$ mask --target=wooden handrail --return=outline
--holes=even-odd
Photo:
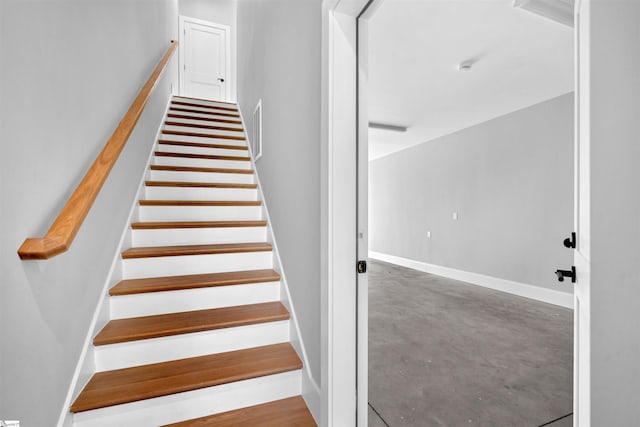
[[[140,117],[150,97],[174,52],[178,45],[178,41],[172,41],[169,48],[131,105],[129,109],[84,177],[59,214],[44,237],[40,238],[27,238],[18,251],[19,257],[23,260],[40,260],[49,259],[68,250],[84,220]]]

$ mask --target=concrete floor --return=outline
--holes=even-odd
[[[564,308],[377,261],[369,260],[369,426],[388,426],[452,427],[467,426],[500,427],[572,427],[572,406],[573,312]]]

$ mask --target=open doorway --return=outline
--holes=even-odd
[[[549,425],[553,427],[572,425],[573,291],[570,279],[559,284],[552,272],[572,265],[573,253],[561,244],[574,227],[574,94],[574,28],[515,6],[512,0],[497,0],[488,2],[384,0],[367,23],[368,39],[359,43],[368,59],[367,106],[370,124],[368,149],[369,191],[368,214],[369,262],[369,425]]]

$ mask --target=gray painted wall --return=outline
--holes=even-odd
[[[590,73],[585,75],[591,89],[589,129],[590,133],[591,161],[591,281],[590,289],[591,321],[591,426],[640,426],[640,371],[638,364],[640,353],[640,336],[638,332],[640,295],[640,194],[637,187],[640,182],[640,145],[638,141],[640,126],[638,115],[640,108],[640,75],[637,71],[640,61],[639,39],[640,2],[625,0],[592,0],[586,4],[591,6],[589,26],[591,33],[590,61],[586,64]]]
[[[370,250],[438,265],[563,291],[571,292],[571,284],[560,284],[553,273],[558,267],[571,267],[573,253],[562,246],[562,242],[573,230],[573,145],[574,139],[573,94],[568,94],[381,158],[370,162]],[[453,212],[458,212],[458,221],[452,220]]]
[[[0,419],[18,419],[26,426],[54,426],[63,405],[80,352],[112,261],[169,96],[171,80],[175,81],[177,62],[173,63],[174,71],[166,74],[149,103],[135,130],[69,251],[51,260],[39,262],[22,262],[15,253],[25,238],[42,236],[101,149],[177,33],[177,0],[55,0],[43,1],[3,0],[0,4],[0,133],[3,142],[0,160],[0,267]]]
[[[183,16],[200,19],[220,24],[231,26],[231,52],[230,56],[231,60],[231,72],[232,76],[231,85],[231,99],[234,103],[236,99],[237,53],[236,54],[237,46],[237,0],[178,0],[179,14]]]
[[[316,382],[320,383],[320,144],[321,24],[321,2],[293,0],[240,0],[238,4],[238,94],[239,104],[246,121],[248,135],[252,134],[251,117],[258,100],[262,98],[263,130],[263,154],[257,165],[278,246],[300,325],[302,337],[308,354],[312,374]]]

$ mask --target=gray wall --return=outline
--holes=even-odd
[[[230,26],[231,28],[231,52],[230,56],[231,60],[231,72],[232,76],[231,85],[231,99],[234,103],[236,99],[237,65],[237,30],[237,0],[178,0],[179,14],[183,16],[200,19],[207,21]]]
[[[591,426],[640,426],[640,407],[639,403],[640,373],[638,366],[640,351],[640,336],[638,332],[640,295],[640,193],[637,188],[640,181],[640,145],[637,140],[640,133],[640,74],[636,71],[640,65],[639,34],[640,2],[624,0],[592,0],[586,4],[591,6],[589,25],[591,37],[590,61],[585,64],[590,74],[584,74],[591,89],[589,130],[591,153],[591,280],[590,291],[591,321]]]
[[[263,155],[257,166],[288,283],[315,381],[320,384],[320,122],[321,46],[321,2],[293,0],[240,0],[238,4],[238,66],[239,74],[238,97],[240,106],[251,136],[251,117],[258,100],[262,98],[263,130]]]
[[[558,267],[571,267],[573,253],[562,246],[562,241],[573,229],[573,94],[568,94],[381,158],[370,162],[370,250],[438,265],[544,287],[571,292],[571,284],[558,284],[553,273]],[[453,211],[458,213],[458,221],[452,219]]]
[[[16,251],[25,238],[42,236],[123,116],[140,88],[177,34],[177,0],[49,0],[45,1],[1,0],[0,5],[0,134],[3,142],[0,160],[0,271],[0,418],[21,420],[24,426],[51,426],[57,422],[80,352],[112,261],[149,153],[177,71],[165,75],[69,251],[49,261],[27,262],[19,260]]]

